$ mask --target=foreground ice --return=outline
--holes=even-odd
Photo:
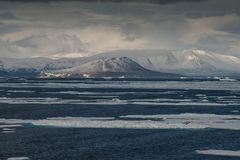
[[[186,124],[199,125],[206,126],[205,128],[227,129],[238,130],[240,130],[240,115],[226,115],[206,114],[200,114],[188,113],[184,113],[186,114],[182,114],[156,115],[135,115],[121,116],[121,118],[130,119],[156,119],[165,121],[163,122],[169,124],[175,123]]]
[[[2,131],[2,133],[6,134],[11,133],[15,133],[17,131],[13,130],[15,131]]]
[[[187,113],[183,114],[177,114],[155,115],[133,115],[121,116],[117,118],[113,117],[102,117],[98,118],[94,117],[60,117],[35,120],[8,119],[0,119],[0,123],[13,124],[20,124],[29,123],[36,126],[53,126],[60,127],[83,128],[117,128],[140,129],[192,129],[194,128],[199,129],[212,128],[219,129],[240,130],[240,115],[226,115],[204,114],[198,114]]]
[[[105,81],[100,81],[89,84],[82,81],[70,83],[64,83],[67,81],[58,81],[59,83],[52,82],[46,83],[21,83],[20,87],[18,83],[10,83],[6,82],[4,83],[0,83],[1,90],[3,88],[14,88],[13,89],[21,87],[21,89],[26,88],[80,88],[121,88],[121,89],[125,88],[138,89],[136,88],[143,89],[190,89],[211,90],[226,90],[239,91],[240,89],[240,81],[147,81],[149,82],[143,81],[120,81],[122,82],[116,81],[111,81],[113,82]]]
[[[111,98],[109,99],[98,99],[90,100],[72,99],[52,98],[39,98],[41,97],[30,98],[24,97],[26,98],[18,98],[0,97],[0,103],[9,104],[80,104],[91,105],[89,104],[98,105],[123,105],[127,104],[148,105],[159,105],[184,106],[188,105],[203,106],[216,106],[239,105],[239,103],[235,103],[235,101],[222,101],[218,103],[205,101],[202,100],[198,102],[194,102],[193,103],[191,99],[169,99],[165,98],[149,99],[140,99],[122,100],[117,97],[119,96],[101,96],[98,95],[94,96],[88,96],[89,99],[89,97],[96,98],[94,97],[99,98],[103,97],[106,98]]]
[[[16,132],[15,128],[3,128],[2,131],[2,133],[15,133]]]
[[[234,157],[240,157],[240,151],[236,151],[224,150],[198,150],[196,151],[198,154],[211,155],[223,156]]]
[[[27,157],[12,157],[10,158],[6,159],[8,160],[29,160],[29,158]]]
[[[0,129],[3,128],[17,127],[21,127],[23,125],[17,124],[12,124],[14,125],[10,124],[12,125],[0,125]],[[0,118],[0,120],[1,120],[1,119]]]
[[[34,93],[36,91],[32,90],[9,90],[6,92],[15,93]]]

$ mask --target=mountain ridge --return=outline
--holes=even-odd
[[[164,50],[121,50],[98,54],[90,57],[74,58],[63,58],[59,59],[41,58],[13,59],[1,59],[0,68],[3,73],[13,76],[24,75],[25,73],[31,76],[31,74],[35,76],[44,71],[59,71],[63,70],[67,71],[85,64],[94,64],[95,61],[101,62],[98,60],[105,59],[109,59],[113,58],[126,57],[141,66],[149,71],[158,72],[177,74],[185,75],[190,77],[227,76],[240,76],[240,58],[233,56],[213,53],[195,49],[178,51]],[[99,67],[95,67],[95,72],[98,72]],[[118,66],[111,66],[112,70]],[[83,70],[86,66],[81,68]]]
[[[175,78],[180,77],[180,75],[174,74],[165,73],[157,72],[146,69],[127,57],[117,57],[113,58],[108,58],[96,59],[98,60],[88,62],[73,68],[54,71],[42,71],[40,74],[41,77],[46,78],[74,78],[78,77],[82,78],[83,77],[88,78],[95,77],[93,78],[106,77],[131,77],[138,78],[146,76],[149,77],[157,77],[162,78],[160,77]]]

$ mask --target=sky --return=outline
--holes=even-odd
[[[0,57],[12,57],[14,58],[63,56],[68,55],[82,57],[115,50],[140,50],[153,49],[174,50],[197,49],[208,50],[214,52],[232,55],[240,57],[240,0],[78,0],[54,0],[0,0]]]

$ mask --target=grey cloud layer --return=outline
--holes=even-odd
[[[240,55],[240,31],[239,27],[240,23],[240,11],[238,7],[240,5],[240,1],[236,0],[223,0],[195,1],[196,3],[189,3],[189,1],[179,0],[171,1],[171,4],[166,4],[166,0],[153,1],[150,3],[121,3],[95,2],[89,3],[73,1],[48,1],[33,3],[28,1],[28,3],[4,1],[0,2],[0,56],[20,57],[39,56],[45,56],[57,54],[74,53],[83,55],[89,55],[110,50],[125,49],[181,49],[196,48],[212,50],[218,52]],[[159,6],[153,3],[159,3]]]
[[[126,2],[143,3],[148,3],[163,4],[167,4],[183,2],[197,2],[206,1],[204,0],[68,0],[68,1],[85,2],[108,2],[121,3]],[[3,0],[1,1],[16,2],[58,2],[67,1],[65,0]]]

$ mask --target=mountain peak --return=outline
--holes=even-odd
[[[81,72],[89,72],[87,73],[96,72],[132,72],[141,70],[145,70],[145,69],[129,58],[125,57],[114,57],[112,58],[103,58],[92,61],[79,66],[72,68],[75,70],[77,70]]]
[[[40,73],[41,77],[88,77],[86,78],[93,77],[141,77],[148,76],[159,77],[163,75],[170,77],[179,77],[178,75],[172,74],[156,72],[146,69],[134,61],[127,57],[115,57],[111,58],[102,58],[92,61],[83,64],[73,68],[55,71],[44,71]]]

